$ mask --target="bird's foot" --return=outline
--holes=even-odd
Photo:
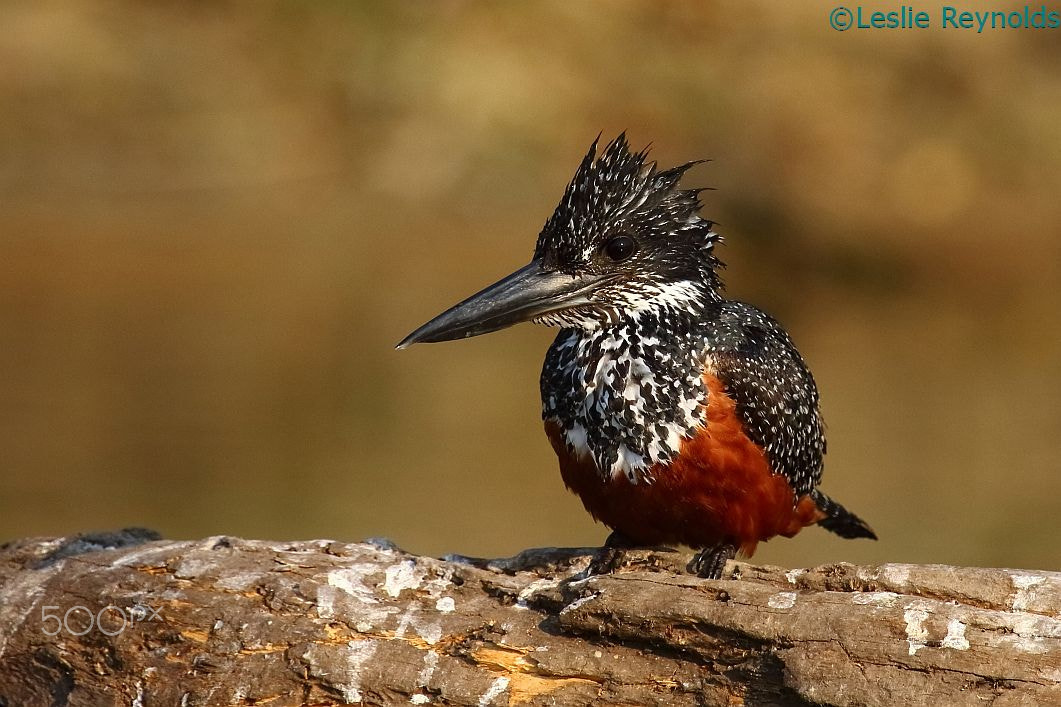
[[[687,566],[687,571],[705,579],[720,579],[727,561],[734,558],[737,550],[736,546],[730,543],[723,543],[700,550],[693,558]]]
[[[586,571],[586,576],[609,574],[613,573],[622,565],[627,550],[637,547],[637,544],[618,531],[613,531],[608,537],[601,549],[597,552]]]

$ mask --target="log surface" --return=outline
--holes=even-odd
[[[682,573],[688,555],[664,551],[635,552],[614,576],[583,578],[591,549],[539,549],[501,560],[414,557],[383,541],[349,544],[331,541],[271,542],[215,537],[199,541],[165,541],[148,531],[129,530],[116,533],[18,541],[0,547],[0,706],[45,705],[266,705],[415,704],[932,705],[1061,705],[1061,573],[893,564],[865,568],[843,564],[791,571],[731,562],[727,580],[705,581]]]

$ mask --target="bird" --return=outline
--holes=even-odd
[[[633,152],[623,132],[598,151],[598,134],[538,237],[530,263],[427,322],[398,343],[398,350],[417,343],[449,341],[484,334],[529,321],[560,329],[545,358],[540,380],[543,422],[566,486],[578,496],[588,512],[612,531],[589,568],[590,575],[615,571],[630,548],[684,545],[696,551],[686,570],[703,578],[719,579],[730,558],[753,555],[758,543],[777,536],[791,537],[814,523],[842,537],[877,539],[867,523],[820,491],[826,442],[818,389],[809,368],[781,323],[753,305],[726,298],[716,248],[722,241],[713,221],[702,216],[701,189],[683,189],[678,182],[699,160],[664,169],[648,159],[649,147]]]

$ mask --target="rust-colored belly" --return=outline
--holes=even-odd
[[[655,465],[650,471],[654,482],[631,484],[623,474],[604,480],[589,457],[578,458],[567,449],[561,430],[555,423],[546,422],[546,432],[558,456],[564,483],[579,496],[594,518],[641,544],[682,544],[697,548],[709,547],[722,542],[733,542],[749,557],[758,543],[780,534],[790,537],[824,517],[811,498],[805,495],[795,504],[793,488],[783,476],[773,473],[765,452],[745,434],[734,403],[717,377],[709,373],[704,377],[708,392],[706,426],[696,437],[684,441],[676,458],[666,465]]]

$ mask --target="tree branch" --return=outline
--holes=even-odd
[[[791,571],[732,562],[736,579],[706,582],[681,572],[689,556],[667,551],[635,552],[615,576],[579,578],[590,549],[539,549],[501,560],[410,556],[387,543],[269,542],[216,537],[200,541],[165,541],[136,529],[109,534],[19,541],[0,547],[0,705],[226,705],[453,704],[462,705],[622,703],[626,704],[945,705],[1061,704],[1061,573],[891,564],[873,568],[838,565]]]

